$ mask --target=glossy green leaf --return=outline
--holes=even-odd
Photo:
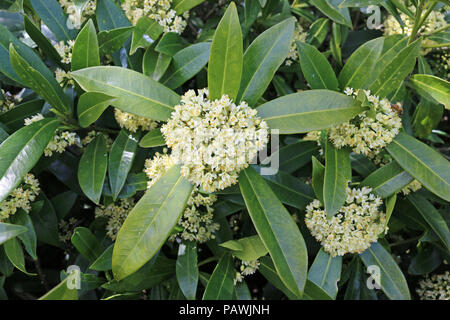
[[[189,10],[206,0],[174,0],[172,4],[172,8],[176,11],[177,15],[180,15],[185,12]]]
[[[338,82],[335,74],[329,62],[314,46],[302,42],[296,41],[300,63],[304,77],[308,82],[312,89],[326,89],[338,91]]]
[[[324,14],[331,19],[336,22],[347,26],[351,29],[353,27],[350,19],[349,12],[347,8],[338,8],[338,4],[343,1],[321,0],[311,0],[311,4],[315,6]]]
[[[3,244],[5,252],[8,258],[13,265],[22,272],[26,274],[32,276],[37,274],[28,273],[26,270],[25,263],[25,259],[24,255],[23,250],[20,243],[17,238],[12,238]]]
[[[338,291],[337,283],[340,279],[341,275],[342,263],[342,257],[340,256],[332,257],[322,249],[318,253],[308,273],[308,279],[321,288],[331,297],[335,299],[337,295]]]
[[[223,247],[231,249],[233,251],[233,255],[243,261],[253,261],[258,259],[263,256],[265,256],[268,252],[267,248],[264,245],[261,239],[257,234],[253,236],[241,238],[237,240],[230,240],[219,245]]]
[[[107,271],[112,269],[112,257],[114,244],[113,244],[103,251],[98,257],[89,267],[89,269],[99,271]]]
[[[165,140],[161,133],[160,129],[155,129],[150,131],[146,134],[144,136],[139,142],[139,146],[143,148],[147,148],[166,145],[165,144]]]
[[[112,53],[120,49],[129,38],[132,33],[134,27],[123,27],[115,29],[102,31],[98,35],[99,52],[100,56]]]
[[[164,34],[158,42],[155,48],[155,52],[163,53],[170,56],[174,56],[176,53],[185,48],[190,44],[182,37],[178,34],[174,32],[167,32],[169,33],[164,33]]]
[[[73,71],[89,67],[92,67],[100,65],[99,47],[98,44],[97,35],[93,21],[89,20],[85,25],[78,35],[72,50],[72,54],[71,67]]]
[[[27,232],[27,228],[24,226],[5,223],[0,222],[0,245],[9,240],[17,236],[26,232]]]
[[[37,245],[37,238],[35,230],[33,224],[33,222],[27,212],[23,210],[18,210],[14,215],[10,217],[11,222],[16,225],[20,225],[26,227],[27,231],[18,235],[18,237],[22,242],[24,246],[26,251],[33,259],[37,259],[37,255],[36,251]]]
[[[386,148],[399,165],[411,175],[425,186],[430,191],[449,202],[450,200],[450,165],[448,161],[436,151],[428,146],[405,133],[401,132],[396,137]]]
[[[273,260],[277,271],[284,284],[300,299],[305,285],[307,272],[307,252],[305,243],[299,230],[288,211],[284,207],[262,177],[257,174],[255,170],[251,168],[247,168],[240,173],[239,180],[239,185],[251,218],[255,227],[265,246],[268,250]]]
[[[148,16],[142,16],[138,21],[136,25],[133,30],[132,42],[131,43],[130,55],[132,55],[136,52],[138,48],[146,48],[156,41],[163,32],[163,27],[156,21],[147,17]]]
[[[35,99],[20,104],[16,106],[12,109],[1,114],[0,115],[0,122],[8,128],[8,132],[13,132],[23,127],[24,125],[24,119],[32,116],[41,111],[44,105],[44,101],[40,99]]]
[[[320,18],[318,19],[312,23],[308,31],[306,39],[306,42],[316,47],[317,48],[322,44],[326,37],[328,33],[330,26],[330,20],[326,18]]]
[[[242,33],[237,10],[234,2],[231,3],[217,26],[212,42],[208,68],[208,83],[209,95],[211,100],[220,99],[225,93],[234,101],[238,93],[240,85],[243,66],[243,52]]]
[[[80,187],[86,196],[92,201],[97,204],[99,204],[107,169],[107,153],[106,140],[103,135],[97,135],[95,139],[87,146],[80,160],[78,171],[78,179]]]
[[[164,54],[165,53],[159,53],[157,57],[153,72],[151,75],[152,79],[156,81],[159,81],[165,74],[170,65],[170,63],[172,60],[172,56]]]
[[[176,266],[176,275],[179,286],[185,297],[190,300],[195,300],[198,282],[199,273],[197,263],[198,263],[197,256],[197,243],[190,241],[183,241],[179,246],[177,259]]]
[[[174,92],[141,73],[120,67],[101,66],[88,68],[76,71],[72,73],[73,77],[84,90],[89,92],[94,91],[117,97],[117,100],[111,104],[120,110],[156,120],[167,120],[173,110],[173,106],[180,102],[180,97]]]
[[[269,256],[265,256],[260,259],[260,266],[258,270],[268,281],[278,289],[284,293],[289,299],[293,300],[297,300],[298,298],[284,283],[280,278],[274,265],[272,260]]]
[[[77,276],[75,273],[74,275],[70,275],[67,277],[62,281],[55,287],[43,296],[38,299],[41,300],[78,300],[78,296],[77,289],[75,289],[75,286],[68,285],[70,284],[68,283],[73,284],[69,281],[77,281],[73,278]],[[73,272],[77,272],[75,269]]]
[[[84,129],[96,121],[102,114],[117,98],[98,92],[86,92],[80,96],[77,107],[78,119],[79,123]]]
[[[401,270],[391,255],[382,245],[375,241],[371,246],[363,252],[360,256],[364,264],[367,268],[370,266],[374,266],[378,267],[380,271],[379,278],[380,282],[379,284],[384,293],[392,300],[410,300],[411,298],[406,280]]]
[[[38,161],[43,153],[45,148],[52,138],[59,124],[58,120],[52,119],[44,119],[18,130],[4,141],[0,146],[0,201],[2,201],[8,196],[10,192],[18,186],[26,173],[30,171]]]
[[[113,262],[112,262],[114,277],[119,280],[124,278],[137,270],[153,257],[160,247],[164,244],[173,228],[177,223],[185,207],[188,198],[192,191],[192,185],[180,175],[179,166],[174,166],[165,173],[145,194],[139,201],[127,217],[117,236],[113,254]]]
[[[258,100],[262,95],[271,81],[276,71],[283,62],[288,54],[290,45],[293,36],[295,20],[291,18],[281,22],[260,34],[250,45],[245,52],[243,60],[243,69],[239,92],[236,101],[246,101],[250,106],[254,106]]]
[[[348,150],[335,148],[331,142],[327,140],[325,148],[325,167],[323,187],[323,195],[325,210],[328,217],[332,217],[337,213],[344,203],[346,198],[346,192],[347,184],[351,179],[351,168]]]
[[[288,134],[308,132],[314,130],[320,130],[328,128],[347,121],[351,119],[364,110],[356,99],[334,91],[326,90],[310,90],[287,95],[270,101],[262,105],[257,108],[258,115],[265,120],[271,129],[279,129],[280,134]]]
[[[53,206],[51,202],[45,195],[41,190],[40,194],[37,201],[32,204],[32,209],[29,214],[33,222],[37,238],[40,242],[48,244],[57,247],[61,247],[62,243],[60,241],[59,237],[58,218]]]
[[[312,159],[313,172],[312,177],[312,186],[317,199],[322,203],[324,203],[323,197],[324,183],[325,166],[313,156]]]
[[[231,300],[233,295],[234,287],[233,283],[236,271],[235,271],[232,256],[226,253],[219,261],[210,278],[207,285],[202,300]]]
[[[201,43],[195,44],[181,50],[174,55],[170,65],[165,75],[167,75],[161,79],[161,83],[172,89],[178,88],[180,86],[188,80],[195,76],[199,71],[203,69],[208,62],[210,46],[211,43],[203,42]]]
[[[82,227],[77,227],[73,232],[73,234],[71,238],[71,242],[76,249],[80,252],[82,256],[86,258],[91,263],[95,261],[103,253],[103,249],[100,243],[92,232],[88,228]]]
[[[117,198],[124,185],[133,163],[136,153],[140,134],[128,132],[126,129],[122,129],[111,147],[108,165],[109,181],[114,202]]]
[[[410,83],[412,87],[416,89],[419,94],[432,102],[436,102],[445,105],[446,110],[450,108],[450,82],[432,75],[420,74],[416,74],[410,78]]]
[[[339,5],[339,7],[365,7],[371,5],[379,5],[384,1],[380,0],[343,0]]]
[[[98,27],[100,31],[107,31],[119,28],[125,27],[129,27],[131,24],[127,18],[124,11],[119,7],[116,4],[113,0],[96,0],[96,18]]]

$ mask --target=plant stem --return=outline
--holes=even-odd
[[[400,245],[406,244],[417,241],[418,240],[423,237],[422,236],[422,235],[408,239],[395,242],[389,245],[391,247],[397,246]]]
[[[419,0],[418,5],[416,9],[415,17],[414,22],[413,29],[410,37],[408,41],[408,45],[413,42],[421,26],[420,24],[421,20],[421,16],[423,9],[423,1],[421,0]]]
[[[445,47],[449,47],[450,45],[450,43],[444,43],[440,44],[434,44],[426,45],[422,45],[423,48],[434,48]]]
[[[433,30],[427,33],[423,33],[424,36],[428,36],[438,33],[447,29],[450,28],[450,24],[449,24],[445,25],[445,26],[435,30]]]

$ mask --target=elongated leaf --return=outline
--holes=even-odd
[[[323,188],[323,195],[325,210],[328,217],[332,217],[337,213],[344,203],[346,198],[346,192],[347,184],[351,179],[351,169],[349,155],[348,151],[344,149],[338,149],[333,146],[332,143],[327,140],[325,148],[325,167]]]
[[[425,198],[417,194],[410,194],[407,198],[411,203],[417,210],[428,224],[438,236],[446,248],[450,251],[450,233],[449,228],[446,222],[442,216],[436,208]]]
[[[163,53],[170,56],[174,56],[176,53],[185,48],[190,44],[182,37],[178,34],[174,32],[168,32],[163,35],[154,49],[159,53]]]
[[[58,120],[52,119],[43,119],[21,129],[17,131],[6,139],[0,146],[0,201],[2,201],[7,197],[9,193],[19,185],[25,174],[29,172],[39,160],[45,148],[52,138],[59,124]]]
[[[32,204],[32,209],[29,214],[33,222],[38,241],[57,247],[61,247],[61,243],[59,238],[58,229],[58,218],[53,206],[51,202],[45,195],[42,190],[38,198],[39,201]]]
[[[180,86],[188,80],[195,76],[201,69],[203,69],[208,62],[209,55],[210,43],[204,42],[202,43],[198,43],[181,50],[175,54],[172,58],[171,64],[166,73],[167,76],[162,78],[161,82],[169,88],[174,89]]]
[[[294,172],[308,163],[309,163],[312,155],[317,155],[319,147],[316,142],[310,141],[301,141],[281,147],[278,151],[273,152],[270,156],[270,163],[275,165],[279,162],[279,170],[288,173],[292,173]]]
[[[444,104],[446,109],[450,109],[450,82],[431,75],[419,74],[415,74],[410,80],[411,85],[414,87],[419,94],[428,100],[439,103]]]
[[[308,83],[312,89],[326,89],[338,91],[338,82],[335,74],[329,62],[314,46],[301,42],[297,41],[298,54],[303,74]]]
[[[134,134],[122,129],[113,144],[110,151],[108,168],[109,176],[109,181],[111,188],[111,190],[114,201],[116,200],[125,183],[129,172],[132,166],[135,157],[140,134],[134,133]]]
[[[247,237],[237,240],[230,240],[220,244],[220,246],[231,249],[233,251],[233,255],[243,261],[253,261],[258,259],[263,256],[265,256],[268,252],[267,248],[264,245],[261,239],[258,235]]]
[[[380,0],[343,0],[339,5],[339,7],[365,7],[371,5],[379,5],[384,1]]]
[[[16,131],[24,126],[24,119],[32,116],[41,111],[44,104],[44,100],[39,99],[35,99],[23,103],[16,106],[12,109],[1,114],[0,115],[0,122],[8,127],[8,132],[12,133],[12,132]]]
[[[247,168],[240,173],[239,180],[239,185],[251,218],[255,227],[265,246],[268,250],[273,260],[278,273],[284,284],[300,299],[306,282],[307,268],[307,255],[306,246],[302,236],[297,226],[290,215],[261,176],[258,175],[255,170],[251,168]]]
[[[99,271],[104,271],[111,270],[112,268],[112,262],[113,246],[115,245],[111,244],[103,253],[101,253],[98,257],[89,267],[89,269]]]
[[[352,29],[352,23],[350,19],[349,13],[347,8],[340,8],[336,5],[343,1],[321,0],[311,0],[311,3],[315,6],[324,14],[334,21],[340,24],[345,25]]]
[[[358,48],[350,57],[345,64],[339,75],[340,88],[344,89],[348,87],[356,89],[367,89],[363,86],[365,85],[368,73],[370,75],[377,63],[383,47],[384,38],[381,37],[367,42]]]
[[[399,165],[411,175],[425,186],[429,190],[447,201],[450,201],[450,163],[436,151],[428,146],[405,133],[400,132],[397,136],[386,148]]]
[[[78,294],[76,289],[70,285],[69,284],[70,281],[74,281],[72,277],[78,276],[76,275],[69,275],[55,287],[39,299],[40,300],[78,300]]]
[[[99,204],[107,169],[107,156],[106,141],[103,135],[97,135],[97,137],[88,145],[81,158],[78,169],[78,180],[81,188],[85,195],[92,201],[97,204]]]
[[[96,18],[98,26],[100,31],[107,31],[119,28],[128,27],[131,25],[125,14],[123,10],[116,5],[113,0],[97,0],[96,7]]]
[[[275,25],[258,36],[250,45],[245,52],[244,59],[242,77],[239,91],[236,101],[246,101],[250,106],[254,106],[264,92],[271,81],[276,71],[285,59],[288,53],[294,30],[294,19],[290,18]]]
[[[135,71],[119,67],[100,66],[88,68],[76,71],[72,73],[73,77],[84,90],[89,92],[94,91],[117,97],[117,100],[112,103],[113,106],[123,111],[150,118],[157,120],[166,120],[169,118],[174,106],[180,101],[180,97],[175,93],[169,89],[146,76]]]
[[[322,249],[318,253],[308,273],[308,279],[321,288],[331,297],[335,299],[337,295],[338,289],[337,283],[340,279],[341,275],[342,263],[342,257],[340,256],[332,257]]]
[[[133,31],[133,35],[131,44],[130,55],[132,55],[136,52],[138,48],[146,48],[156,41],[163,32],[163,27],[156,21],[151,19],[146,16],[142,16],[138,21]]]
[[[260,266],[258,270],[268,281],[278,289],[284,293],[289,299],[294,300],[298,299],[295,293],[292,292],[284,283],[280,278],[274,265],[272,260],[269,256],[265,256],[260,259]]]
[[[198,272],[199,274],[197,263],[197,243],[190,241],[184,241],[179,245],[177,262],[176,263],[176,275],[179,286],[185,297],[190,300],[195,300],[198,282]]]
[[[189,10],[203,2],[205,0],[174,0],[172,4],[172,8],[176,11],[177,15],[179,15]]]
[[[111,103],[117,99],[99,92],[87,92],[79,97],[77,108],[78,118],[80,124],[84,129],[93,123],[98,120],[98,119]]]
[[[81,69],[100,65],[100,60],[98,43],[97,36],[94,24],[92,20],[89,20],[85,25],[78,35],[75,42],[74,46],[72,50],[72,54],[71,67],[73,71]]]
[[[94,262],[101,255],[103,250],[100,243],[92,232],[88,229],[84,227],[76,227],[71,238],[71,241],[74,246],[81,254],[84,257],[90,262]]]
[[[234,287],[233,283],[235,272],[231,255],[225,254],[219,261],[210,278],[207,285],[203,296],[203,300],[231,300],[233,295]]]
[[[326,18],[320,18],[318,19],[312,23],[308,31],[306,39],[306,42],[316,47],[317,48],[322,44],[326,37],[328,33],[330,26],[330,20]]]
[[[234,101],[238,93],[240,85],[243,65],[243,52],[242,33],[236,6],[232,1],[220,22],[214,34],[212,43],[208,69],[208,87],[211,100],[220,99],[225,93]]]
[[[165,140],[161,133],[160,129],[155,129],[150,131],[140,140],[139,145],[139,146],[143,148],[147,148],[165,145]]]
[[[137,270],[149,260],[156,253],[166,240],[173,228],[177,223],[185,207],[188,198],[192,191],[192,185],[180,175],[179,166],[174,166],[150,188],[140,200],[129,214],[117,236],[116,242],[113,253],[113,260],[112,265],[115,278],[119,280],[124,278]]]
[[[37,274],[28,273],[26,270],[25,263],[25,259],[21,245],[17,238],[12,238],[3,244],[5,252],[8,258],[13,265],[22,272],[26,274],[31,276]]]
[[[367,268],[370,266],[377,266],[380,271],[379,277],[380,282],[379,284],[384,293],[392,300],[409,300],[411,299],[407,283],[402,272],[389,252],[380,244],[378,242],[374,242],[371,247],[364,251],[360,256],[364,264]]]
[[[5,223],[0,222],[0,245],[9,240],[17,236],[26,232],[27,232],[27,228],[23,226],[19,225],[16,225]]]
[[[324,203],[323,197],[324,183],[325,166],[320,163],[313,155],[312,160],[313,170],[312,181],[312,185],[317,199],[322,203]]]
[[[326,90],[312,90],[287,95],[270,101],[262,105],[257,108],[258,113],[267,123],[271,129],[279,129],[281,134],[288,134],[308,132],[312,130],[320,130],[328,128],[344,122],[351,119],[364,110],[356,99],[337,92]]]
[[[98,34],[99,52],[100,56],[112,53],[120,49],[129,38],[132,33],[134,27],[122,27],[117,29],[107,30],[102,31]]]
[[[33,223],[28,213],[23,210],[18,210],[14,215],[10,217],[11,222],[16,225],[20,225],[26,227],[27,231],[18,235],[18,237],[22,242],[27,252],[33,259],[37,259],[37,255],[36,251],[37,245],[37,238]]]
[[[24,84],[38,94],[48,102],[55,108],[61,112],[66,113],[70,111],[68,100],[59,84],[54,77],[43,74],[36,69],[29,63],[21,57],[12,43],[11,42],[9,49],[11,63],[15,71],[19,76]]]

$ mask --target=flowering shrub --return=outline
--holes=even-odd
[[[257,1],[201,0],[0,0],[0,299],[195,299],[246,300],[297,299],[449,300],[450,233],[449,228],[450,177],[448,120],[450,103],[448,1],[278,0]],[[378,271],[375,287],[368,285],[373,269]],[[70,285],[76,276],[81,287]]]

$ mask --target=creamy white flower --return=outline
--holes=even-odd
[[[307,34],[299,23],[296,23],[296,26],[294,32],[294,36],[290,46],[290,49],[287,57],[285,61],[285,66],[290,66],[290,65],[298,60],[298,56],[297,47],[296,41],[305,42],[306,40]]]
[[[450,272],[446,271],[444,274],[438,275],[435,274],[427,277],[419,282],[416,291],[419,296],[421,300],[450,300]]]
[[[417,191],[422,188],[422,185],[418,180],[414,179],[413,181],[403,188],[402,187],[402,192],[404,195],[408,195],[409,194]]]
[[[64,243],[70,243],[73,233],[73,232],[75,228],[80,222],[79,220],[73,217],[72,217],[67,221],[62,219],[58,226],[59,231],[58,229],[59,240]]]
[[[67,44],[63,41],[57,42],[59,43],[54,44],[54,46],[61,58],[61,62],[67,64],[71,63],[72,55],[72,50],[75,43],[75,41],[73,40],[68,40]]]
[[[0,114],[8,111],[12,109],[19,103],[22,101],[22,98],[18,97],[15,95],[2,89],[0,89],[2,94],[1,95],[3,99],[0,99]]]
[[[126,218],[135,205],[135,201],[134,198],[129,198],[125,199],[120,199],[118,204],[112,203],[106,206],[95,207],[95,217],[106,217],[108,220],[106,228],[107,234],[112,240],[116,239],[118,233]]]
[[[236,272],[236,273],[234,281],[235,286],[237,282],[242,282],[243,278],[246,276],[254,274],[259,268],[260,264],[261,263],[257,260],[254,260],[250,261],[241,261],[240,270],[240,272]]]
[[[73,79],[70,71],[65,71],[62,69],[61,68],[57,68],[55,71],[55,77],[57,81],[60,85],[61,86],[69,85],[74,86],[74,81]]]
[[[124,112],[116,108],[115,108],[114,112],[115,118],[117,122],[121,128],[125,128],[131,132],[135,132],[139,129],[142,129],[143,131],[147,131],[155,129],[158,125],[158,122],[148,118],[136,115],[130,113]]]
[[[381,198],[377,197],[370,193],[372,188],[365,187],[358,189],[352,189],[348,187],[346,190],[347,197],[345,203],[335,215],[329,219],[320,201],[316,199],[306,207],[305,223],[311,233],[322,245],[325,251],[332,256],[340,255],[341,256],[347,253],[361,253],[369,247],[372,242],[376,242],[379,234],[386,231],[386,214],[378,210],[382,203]]]
[[[78,29],[80,29],[82,24],[91,16],[95,14],[96,8],[96,0],[87,1],[83,7],[77,7],[73,0],[58,0],[61,6],[68,16],[69,20],[68,27]]]

